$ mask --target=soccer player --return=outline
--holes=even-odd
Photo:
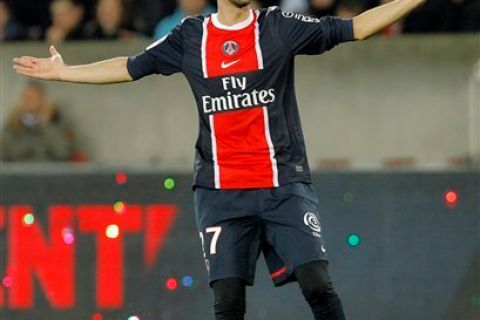
[[[316,319],[331,320],[345,319],[341,302],[334,290],[327,269],[326,250],[319,218],[318,200],[311,181],[294,89],[294,57],[303,54],[320,54],[343,42],[365,39],[405,16],[425,0],[397,0],[368,11],[350,20],[327,17],[319,19],[279,10],[276,6],[263,10],[251,10],[251,0],[218,0],[218,13],[187,18],[167,36],[159,40],[137,55],[77,66],[66,65],[54,46],[50,48],[51,58],[20,57],[14,59],[14,69],[20,74],[42,79],[86,83],[113,83],[133,81],[152,74],[170,75],[182,71],[190,83],[198,107],[200,128],[196,149],[194,188],[194,199],[197,223],[204,250],[205,262],[215,297],[214,309],[217,320],[244,320],[245,308],[245,286],[253,284],[257,258],[263,251],[275,286],[297,280]]]

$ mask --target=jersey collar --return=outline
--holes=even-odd
[[[248,26],[252,23],[254,19],[254,15],[252,10],[250,10],[249,13],[249,17],[245,20],[237,24],[231,26],[225,25],[220,22],[218,18],[218,14],[216,13],[212,14],[211,17],[212,22],[214,26],[220,29],[231,31],[238,30],[240,30]]]

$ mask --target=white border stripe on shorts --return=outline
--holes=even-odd
[[[256,18],[255,25],[255,45],[257,56],[258,62],[258,66],[260,70],[264,69],[263,57],[261,48],[260,43],[260,34],[259,27],[258,18],[260,14],[258,10],[257,9],[255,20]]]
[[[271,163],[272,167],[273,177],[273,183],[274,187],[278,187],[279,186],[278,177],[278,171],[277,162],[275,156],[275,152],[273,144],[270,133],[269,120],[268,109],[267,107],[263,107],[264,120],[265,128],[265,135],[266,139],[269,149]]]
[[[217,146],[216,138],[215,133],[214,119],[214,115],[209,115],[209,119],[211,134],[211,144],[214,172],[214,179],[215,187],[216,189],[220,189],[220,172],[218,163]]]
[[[207,46],[208,30],[208,26],[210,19],[211,18],[206,18],[203,23],[203,28],[202,45],[201,49],[202,67],[204,78],[208,78],[207,59]]]

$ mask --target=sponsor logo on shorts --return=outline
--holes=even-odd
[[[320,233],[321,231],[321,227],[319,221],[317,217],[314,213],[310,212],[307,212],[304,217],[304,222],[306,226],[310,227],[310,228],[313,232],[312,234],[316,237],[321,237]]]

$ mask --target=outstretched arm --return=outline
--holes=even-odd
[[[363,40],[382,30],[405,16],[417,7],[425,2],[425,0],[394,0],[394,1],[367,11],[357,16],[353,19],[354,33],[355,40]]]
[[[127,57],[120,57],[95,63],[85,65],[73,66],[66,65],[63,61],[62,57],[55,48],[51,45],[50,50],[51,58],[45,58],[25,57],[14,58],[14,70],[19,74],[35,78],[46,80],[98,84],[103,84],[124,82],[133,81],[127,69]]]

